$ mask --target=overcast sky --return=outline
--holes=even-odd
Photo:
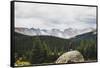
[[[79,29],[89,28],[93,27],[91,28],[96,28],[96,7],[92,7],[78,6],[64,5],[44,4],[34,3],[30,3],[16,2],[15,5],[15,27],[20,27],[33,28],[31,27],[35,28],[46,29],[51,29],[55,28],[63,30],[64,29],[70,28]]]

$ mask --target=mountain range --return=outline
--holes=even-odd
[[[79,29],[75,29],[71,28],[65,29],[62,31],[59,29],[50,29],[52,30],[48,29],[50,30],[46,29],[32,28],[28,28],[16,27],[15,30],[15,32],[25,35],[32,36],[39,36],[41,35],[44,36],[42,35],[46,36],[45,35],[58,37],[66,39],[72,38],[77,36],[83,34],[90,32],[92,32],[96,33],[96,30],[92,28]]]

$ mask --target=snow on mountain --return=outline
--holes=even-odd
[[[71,28],[65,29],[62,31],[58,29],[53,29],[49,30],[45,29],[41,29],[37,28],[38,29],[34,28],[23,28],[17,27],[16,29],[15,27],[15,32],[21,33],[22,34],[31,36],[42,35],[54,36],[57,37],[64,38],[68,39],[76,36],[79,35],[93,31],[95,30],[93,28],[79,29],[73,29]],[[96,32],[97,31],[93,32],[96,33]]]

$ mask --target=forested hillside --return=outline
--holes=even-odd
[[[17,61],[21,56],[23,60],[24,61],[28,61],[32,64],[48,63],[54,63],[59,56],[68,51],[73,50],[79,50],[83,55],[86,61],[87,60],[97,60],[97,46],[96,41],[97,37],[95,33],[94,35],[93,32],[88,33],[80,35],[70,39],[64,39],[56,37],[50,36],[29,36],[20,34],[15,32],[15,46],[14,44],[15,48],[15,61]]]

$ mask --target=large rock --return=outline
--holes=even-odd
[[[84,62],[84,59],[82,55],[79,51],[75,50],[76,51],[70,51],[65,53],[58,58],[55,63],[73,63],[80,62]]]

